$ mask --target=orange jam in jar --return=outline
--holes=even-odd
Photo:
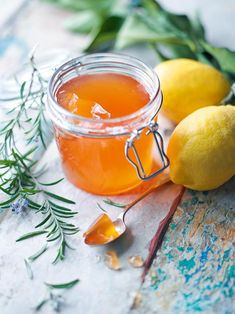
[[[59,68],[50,80],[48,94],[48,111],[53,122],[55,131],[56,139],[66,177],[76,186],[89,192],[108,195],[119,194],[132,189],[148,178],[162,171],[167,165],[167,160],[162,147],[162,139],[158,140],[159,134],[157,130],[156,115],[161,105],[161,93],[158,79],[155,73],[140,61],[134,58],[117,54],[94,54],[79,57],[68,62]],[[155,145],[159,151],[163,165],[151,176],[153,166]]]

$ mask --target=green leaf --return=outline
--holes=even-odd
[[[20,89],[20,97],[23,101],[24,96],[24,92],[26,84],[26,81],[24,81],[21,86]]]
[[[48,183],[44,183],[40,182],[38,183],[44,186],[50,186],[55,185],[59,183],[65,179],[63,178],[62,178],[58,180],[53,182]]]
[[[154,41],[156,37],[156,35],[155,31],[149,28],[146,24],[141,21],[139,17],[140,15],[135,12],[126,18],[125,22],[124,22],[120,31],[118,34],[115,46],[116,49],[122,49],[131,45],[138,43],[149,41]]]
[[[45,299],[40,302],[35,308],[35,311],[40,311],[43,306],[49,301],[50,301],[49,297],[48,299]]]
[[[10,167],[15,165],[15,161],[13,160],[0,160],[0,165],[2,165],[4,166],[0,168],[3,168]]]
[[[11,198],[4,202],[2,202],[0,203],[0,207],[3,206],[4,206],[11,203],[18,198],[19,194],[14,195],[12,198]]]
[[[55,226],[50,230],[50,233],[49,231],[46,237],[48,238],[52,237],[50,236],[54,234],[58,231],[59,227],[58,224],[53,225]]]
[[[104,199],[103,202],[107,204],[115,207],[124,208],[126,207],[126,205],[112,201],[113,200],[106,198],[108,199]]]
[[[75,279],[75,280],[69,282],[63,283],[54,284],[45,282],[45,285],[52,289],[69,289],[73,287],[78,283],[79,283],[80,280],[79,279]]]
[[[79,228],[78,230],[73,230],[75,231],[69,230],[64,230],[64,234],[69,235],[74,235],[78,233],[79,232]]]
[[[98,208],[104,212],[107,212],[98,202],[97,203]]]
[[[78,232],[79,230],[80,229],[74,226],[72,229],[72,227],[68,227],[64,226],[66,227],[62,226],[62,229],[65,230],[69,231],[73,231],[76,232],[74,231]]]
[[[54,212],[54,215],[57,217],[68,219],[68,218],[72,218],[75,216],[72,214],[68,215],[70,214],[65,215],[67,214],[60,214],[56,212]]]
[[[66,243],[63,239],[58,250],[57,256],[56,257],[52,263],[52,264],[56,264],[60,259],[62,261],[64,259],[65,253]],[[50,241],[52,240],[47,240]]]
[[[48,202],[52,205],[53,209],[55,208],[60,209],[64,211],[71,212],[72,210],[70,208],[64,207],[54,203],[55,202],[50,201]]]
[[[153,24],[155,23],[156,29],[160,27],[166,31],[170,31],[180,36],[188,35],[187,36],[196,38],[200,37],[200,39],[204,39],[204,35],[205,35],[203,26],[199,18],[198,13],[194,19],[190,19],[187,15],[183,14],[176,14],[167,10],[154,0],[143,0],[143,6],[146,12]]]
[[[15,241],[17,242],[22,241],[33,237],[41,235],[47,233],[47,231],[45,230],[38,230],[40,231],[35,231],[28,233],[25,234],[20,237]]]
[[[25,264],[27,272],[28,275],[31,280],[33,279],[33,272],[30,264],[27,259],[24,259]]]
[[[32,206],[32,208],[38,209],[42,207],[42,205],[36,203],[30,199],[29,198],[25,198],[29,201],[29,206],[28,204],[29,207]]]
[[[75,227],[75,225],[70,223],[64,222],[60,220],[58,221],[63,225],[67,226],[68,227]]]
[[[65,27],[69,30],[73,32],[77,32],[83,34],[87,34],[96,29],[100,26],[101,21],[101,17],[96,12],[92,11],[83,11],[78,13],[77,12],[76,16],[69,20],[65,22]]]
[[[66,242],[65,245],[66,247],[72,250],[74,250],[76,249],[67,243],[69,242]]]
[[[197,60],[201,62],[210,65],[208,66],[216,67],[213,62],[215,60],[213,60],[209,57],[211,56],[202,52],[198,52],[197,54],[196,52]]]
[[[46,219],[42,219],[44,220],[34,227],[36,228],[40,227],[46,223],[51,217],[51,213],[49,211],[49,214],[44,218]]]
[[[235,51],[232,51],[226,48],[222,48],[214,47],[209,44],[205,42],[201,42],[201,44],[205,50],[213,56],[216,60],[220,66],[222,71],[223,71],[233,74],[231,75],[235,75]]]
[[[55,236],[47,239],[47,242],[52,242],[60,238],[61,237],[61,233],[60,233]]]
[[[23,159],[26,159],[31,160],[27,158],[38,149],[38,147],[34,147],[28,151],[23,155],[22,156]]]
[[[191,24],[193,28],[195,35],[200,37],[200,39],[205,39],[205,29],[201,21],[200,17],[198,13],[196,13],[195,17],[191,19]]]
[[[48,248],[47,244],[46,243],[43,247],[34,254],[29,257],[28,260],[31,260],[29,261],[33,262],[43,254]]]
[[[64,218],[70,218],[74,217],[77,213],[78,212],[62,212],[57,209],[53,209],[54,214],[59,217]]]
[[[176,36],[175,34],[160,28],[160,26],[157,31],[157,26],[152,23],[151,26],[147,16],[142,15],[138,12],[134,12],[134,13],[127,17],[117,37],[115,48],[122,49],[131,45],[139,43],[152,43],[171,44],[175,44],[188,45],[188,42],[186,40]]]
[[[54,218],[56,217],[50,217],[53,219],[50,219],[46,222],[44,226],[44,230],[46,230],[50,231],[50,229],[56,222]]]
[[[90,43],[85,50],[87,52],[101,51],[105,51],[113,47],[114,42],[116,39],[118,32],[120,29],[125,19],[121,16],[117,16],[113,15],[108,17],[107,18],[103,23],[100,28],[94,36]]]
[[[166,11],[165,10],[166,17],[172,24],[175,27],[179,30],[184,31],[182,32],[188,31],[192,31],[192,26],[189,19],[187,15],[178,15],[170,13]]]
[[[53,198],[65,203],[72,204],[76,204],[75,202],[69,199],[63,197],[59,195],[46,191],[44,191],[44,193]]]
[[[191,45],[189,44],[188,46],[183,44],[167,44],[168,59],[180,58],[184,58],[197,59],[197,55],[194,48],[193,51],[189,46]]]
[[[67,210],[65,210],[59,209],[55,207],[51,207],[53,208],[53,212],[56,212],[60,214],[70,215],[74,215],[78,213],[79,212],[77,212],[70,210],[65,209]]]
[[[3,187],[4,183],[3,185],[0,185],[0,190],[4,192],[5,194],[12,195],[12,193],[8,190],[4,188]],[[3,207],[5,206],[0,206]],[[15,194],[14,192],[13,194]]]
[[[13,123],[14,125],[14,120],[9,120],[8,123],[7,121],[5,126],[1,128],[1,130],[0,134],[7,129],[9,128],[7,127],[10,127]]]
[[[41,192],[41,190],[32,189],[28,188],[23,188],[21,192],[23,193],[32,194],[37,194]]]
[[[10,207],[10,205],[4,205],[6,206],[1,206],[0,209],[0,213],[5,209],[9,209]]]

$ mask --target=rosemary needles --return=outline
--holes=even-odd
[[[5,194],[5,198],[0,204],[0,208],[4,210],[11,209],[14,213],[19,214],[28,208],[41,216],[41,220],[35,227],[36,230],[23,235],[16,240],[21,241],[40,235],[44,235],[48,244],[53,242],[57,244],[57,252],[53,263],[64,259],[66,248],[70,248],[67,238],[77,233],[80,229],[69,221],[78,213],[70,208],[75,202],[59,194],[54,193],[50,190],[51,186],[57,186],[63,179],[58,180],[51,182],[43,182],[42,174],[45,172],[45,169],[38,170],[40,165],[38,160],[35,159],[35,153],[40,146],[47,150],[47,137],[51,130],[50,124],[45,116],[45,92],[47,83],[41,75],[34,60],[33,54],[30,60],[32,70],[29,81],[22,82],[19,91],[19,96],[18,101],[14,107],[5,114],[5,121],[0,127],[0,191]],[[20,146],[17,138],[20,131],[22,135]],[[40,88],[35,93],[34,83]]]

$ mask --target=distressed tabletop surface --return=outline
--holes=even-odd
[[[128,263],[128,256],[139,255],[146,259],[149,253],[149,244],[155,233],[161,220],[168,212],[171,204],[181,187],[170,184],[165,188],[154,192],[136,206],[127,216],[128,232],[121,240],[107,247],[97,248],[90,248],[83,243],[81,235],[90,223],[100,213],[95,203],[103,199],[76,189],[66,181],[60,184],[65,196],[71,197],[77,201],[76,209],[80,212],[74,220],[82,230],[70,243],[77,249],[68,253],[67,258],[61,263],[51,265],[55,252],[52,247],[31,266],[35,278],[31,281],[27,275],[23,259],[39,249],[44,240],[35,238],[15,244],[15,239],[23,233],[31,231],[40,218],[29,211],[17,216],[9,212],[0,212],[0,314],[24,314],[33,313],[34,307],[43,297],[45,292],[44,281],[53,282],[61,282],[79,278],[81,282],[65,295],[67,305],[63,309],[64,313],[111,314],[137,313],[141,314],[164,313],[208,313],[229,314],[235,313],[234,291],[235,287],[235,226],[235,178],[215,191],[201,193],[188,190],[184,193],[183,199],[178,207],[164,239],[162,246],[147,273],[143,285],[141,281],[142,269],[132,268]],[[0,74],[19,64],[33,46],[38,43],[39,52],[60,47],[79,52],[86,42],[85,38],[66,32],[63,28],[63,21],[73,14],[36,1],[12,0],[8,2],[0,0]],[[208,39],[216,45],[223,45],[235,49],[234,21],[235,11],[235,4],[233,0],[220,1],[211,0],[205,1],[160,1],[173,10],[190,14],[198,10],[206,26]],[[62,175],[57,150],[53,142],[44,157],[50,168],[50,176]],[[114,271],[107,268],[104,263],[104,252],[113,248],[119,255],[122,267],[120,271]],[[141,48],[129,49],[128,53],[138,56],[152,66],[156,63],[154,56]],[[25,7],[14,20],[14,25],[8,23],[8,18],[24,1]],[[135,198],[136,193],[113,198],[124,203]],[[106,208],[113,218],[119,210]],[[51,309],[47,307],[41,313],[48,313]],[[162,125],[167,128],[162,119]]]

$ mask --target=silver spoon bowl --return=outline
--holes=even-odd
[[[124,207],[124,209],[115,220],[112,221],[107,214],[104,214],[100,215],[92,225],[92,231],[89,232],[90,228],[89,228],[87,232],[84,233],[84,240],[86,244],[91,245],[102,245],[107,244],[116,240],[122,236],[125,232],[127,229],[127,227],[125,223],[125,216],[128,211],[135,205],[144,198],[151,193],[151,192],[170,181],[170,180],[169,176],[166,176],[159,181],[155,185],[151,187],[137,198],[133,201]],[[104,232],[104,236],[103,237],[102,233],[101,227],[100,229],[102,218],[103,220],[106,215],[106,219],[111,222],[110,223],[103,231]],[[92,236],[91,232],[96,235],[99,240],[90,242],[88,238]],[[108,228],[112,229],[114,234],[109,236],[105,236],[106,232]]]

